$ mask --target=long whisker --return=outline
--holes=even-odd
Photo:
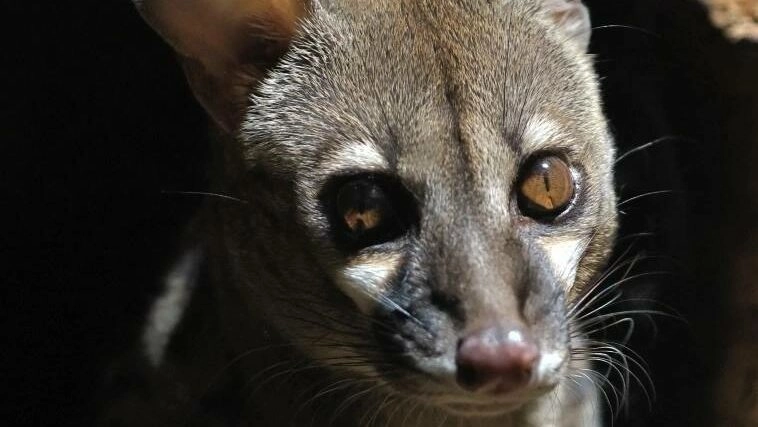
[[[682,140],[693,141],[690,139],[685,137],[677,136],[665,136],[631,149],[627,151],[616,159],[614,164],[617,164],[623,160],[634,154],[644,150],[648,149],[665,142],[675,141]]]
[[[618,287],[624,283],[644,277],[664,275],[670,275],[671,273],[667,271],[652,271],[654,272],[643,273],[637,274],[632,276],[626,277],[618,281],[610,286]],[[575,321],[580,321],[600,311],[599,309],[595,309],[587,313],[582,315],[571,319]]]
[[[653,258],[651,257],[643,257],[639,255],[621,263],[615,262],[608,271],[600,277],[592,287],[577,301],[571,304],[568,313],[568,318],[570,319],[577,315],[581,314],[585,307],[589,307],[605,295],[613,291],[620,285],[618,282],[606,287],[593,296],[593,292],[601,287],[607,278],[611,276],[619,270],[627,265],[633,267],[637,261]],[[628,268],[622,279],[624,279],[630,270]],[[590,296],[591,298],[587,301]]]
[[[599,26],[592,28],[592,31],[598,30],[613,29],[621,29],[637,31],[644,34],[660,39],[661,37],[660,35],[648,29],[641,27],[629,25],[615,24],[609,24],[605,25]]]
[[[648,197],[652,196],[661,195],[667,195],[679,193],[674,190],[659,190],[657,191],[653,191],[634,196],[622,201],[617,204],[617,208],[620,208],[625,205],[634,201]]]
[[[161,192],[162,194],[173,195],[198,196],[208,197],[212,197],[230,201],[234,201],[243,204],[249,204],[249,202],[233,196],[217,193],[208,192],[200,191],[178,191],[162,190]]]

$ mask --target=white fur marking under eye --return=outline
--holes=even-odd
[[[361,258],[352,262],[338,273],[337,284],[346,295],[351,298],[363,313],[370,313],[386,290],[387,282],[395,272],[400,260],[400,255],[378,255],[371,257]]]
[[[571,239],[543,239],[541,242],[548,256],[548,258],[555,273],[564,283],[567,288],[573,285],[573,282],[576,276],[576,270],[585,248],[585,239],[579,238]]]
[[[176,327],[180,322],[188,304],[196,281],[201,252],[199,248],[195,248],[186,252],[173,267],[165,278],[165,288],[163,292],[154,302],[148,314],[148,321],[142,337],[145,354],[152,366],[157,367],[161,364],[167,346]]]

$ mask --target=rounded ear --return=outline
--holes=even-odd
[[[591,33],[591,25],[590,16],[588,10],[581,0],[542,0],[542,5],[543,9],[557,27],[580,51],[584,52],[588,51]]]
[[[241,123],[250,89],[284,54],[296,32],[298,24],[306,12],[305,0],[133,0],[141,14],[150,25],[172,46],[182,59],[182,64],[193,92],[212,118],[227,132],[234,132]]]

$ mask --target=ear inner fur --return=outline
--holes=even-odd
[[[591,32],[591,26],[589,14],[587,9],[580,0],[542,0],[544,9],[557,28],[582,51],[588,50]]]
[[[134,0],[139,11],[155,30],[166,39],[183,59],[183,66],[193,92],[212,118],[227,132],[232,133],[238,129],[251,86],[282,56],[296,32],[298,23],[306,15],[306,5],[303,0]]]

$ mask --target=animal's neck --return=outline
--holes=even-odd
[[[409,405],[406,409],[402,409],[393,413],[394,409],[389,409],[390,415],[392,417],[386,425],[395,425],[392,421],[398,421],[399,426],[406,422],[408,426],[419,427],[433,427],[437,426],[446,427],[508,427],[523,426],[514,421],[517,415],[509,414],[496,417],[482,418],[462,418],[451,415],[439,409],[416,407]]]

